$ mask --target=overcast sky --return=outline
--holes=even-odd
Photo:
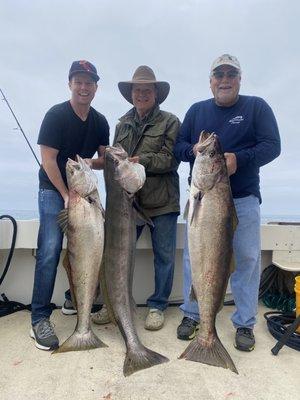
[[[115,0],[0,0],[0,87],[4,92],[38,156],[39,150],[36,144],[39,128],[45,112],[53,105],[68,100],[70,95],[67,83],[68,70],[73,60],[87,59],[96,65],[101,79],[99,89],[92,105],[106,116],[111,128],[111,141],[117,120],[131,107],[119,92],[117,86],[118,81],[129,80],[137,66],[147,64],[153,68],[158,80],[167,80],[171,86],[170,93],[162,108],[175,114],[182,120],[187,110],[194,102],[211,97],[208,75],[211,63],[220,54],[229,53],[238,57],[243,71],[241,93],[263,97],[272,108],[277,119],[282,140],[282,156],[261,169],[261,183],[263,199],[262,214],[300,214],[300,140],[299,129],[300,81],[299,77],[300,61],[300,2],[296,0],[153,0]],[[9,210],[17,209],[28,210],[37,210],[38,166],[16,125],[5,103],[0,101],[0,209]],[[180,167],[182,206],[186,200],[188,166],[182,163]]]

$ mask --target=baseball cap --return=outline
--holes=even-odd
[[[81,60],[77,61],[74,61],[71,66],[69,72],[69,81],[75,73],[86,73],[92,77],[96,82],[100,79],[97,73],[96,67],[92,64],[89,62],[85,60]]]
[[[227,54],[223,54],[214,61],[211,67],[211,73],[218,67],[222,65],[227,65],[231,66],[235,68],[240,72],[241,72],[241,67],[239,62],[237,58],[234,56]]]

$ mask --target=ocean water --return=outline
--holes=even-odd
[[[262,224],[266,224],[270,222],[299,222],[300,224],[300,215],[262,215],[261,218],[261,222]]]
[[[0,209],[0,216],[4,215],[8,215],[13,217],[14,219],[19,220],[27,220],[38,219],[39,217],[39,215],[38,210],[14,210]]]
[[[17,220],[28,220],[37,219],[39,218],[38,211],[39,210],[6,210],[0,209],[0,216],[5,215],[9,215],[16,219]],[[299,222],[300,224],[300,214],[298,215],[262,215],[261,218],[262,224],[265,224],[269,222]],[[179,222],[182,222],[183,220],[182,216],[179,217]]]

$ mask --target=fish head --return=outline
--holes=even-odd
[[[227,170],[224,155],[222,151],[218,136],[214,133],[202,131],[199,140],[197,148],[196,146],[197,153],[193,169],[192,180],[194,184],[199,190],[204,191],[210,190],[215,184],[221,180],[223,176],[227,176]]]
[[[112,162],[114,167],[113,170],[113,174],[114,178],[127,193],[133,194],[137,192],[143,185],[146,179],[145,169],[143,165],[129,161],[127,152],[123,148],[119,143],[114,146],[109,146],[106,148],[105,155],[108,161]]]
[[[199,138],[198,146],[197,151],[203,155],[210,155],[211,158],[215,156],[222,156],[223,154],[219,140],[218,136],[213,132],[213,133],[202,131]]]
[[[66,164],[66,171],[68,186],[69,190],[73,190],[78,193],[81,197],[85,197],[97,189],[97,178],[95,174],[89,166],[81,157],[77,155],[76,157],[76,161],[69,158]]]
[[[121,160],[124,160],[128,158],[128,154],[124,149],[119,143],[118,143],[113,146],[107,146],[105,149],[105,157],[106,161],[107,161],[114,164],[114,165],[118,165]]]

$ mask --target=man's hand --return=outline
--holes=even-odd
[[[92,167],[93,163],[91,158],[85,158],[84,160],[88,166],[92,169]]]
[[[69,201],[69,193],[67,188],[64,182],[57,164],[57,160],[58,150],[44,145],[40,145],[41,150],[42,164],[51,182],[60,193],[64,201],[64,207],[67,208]]]
[[[128,161],[135,163],[139,163],[139,156],[135,156],[131,157],[128,157]]]
[[[237,168],[237,164],[236,157],[235,153],[224,153],[224,155],[226,163],[228,174],[230,176],[234,174],[236,172]]]

